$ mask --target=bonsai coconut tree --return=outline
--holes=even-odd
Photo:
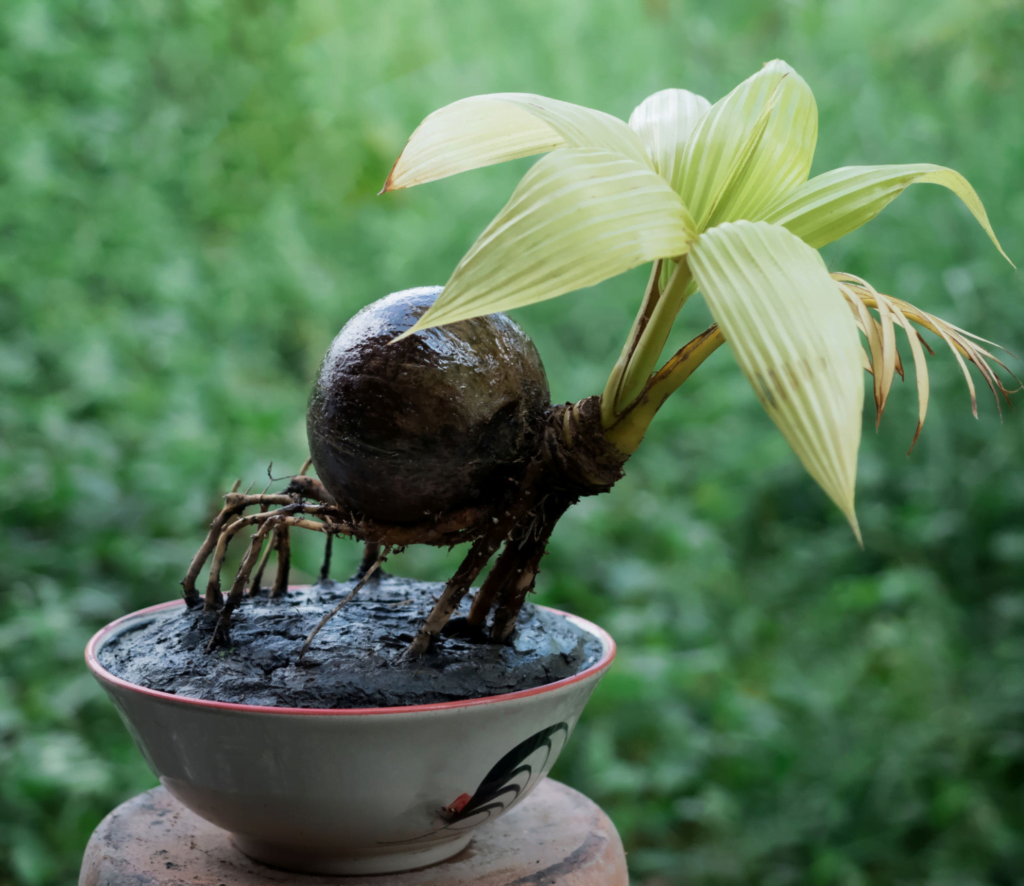
[[[166,788],[194,811],[228,831],[244,853],[276,866],[315,873],[360,874],[413,869],[450,857],[467,845],[474,828],[522,800],[551,767],[615,650],[602,630],[573,616],[525,605],[556,523],[579,498],[611,490],[662,404],[725,341],[767,411],[810,474],[845,515],[859,541],[853,500],[866,368],[879,417],[901,363],[896,338],[905,335],[915,367],[919,406],[916,440],[927,411],[929,385],[921,329],[938,336],[962,366],[973,401],[972,362],[997,397],[1008,394],[985,342],[848,274],[830,274],[816,250],[873,218],[911,183],[932,181],[955,192],[999,248],[977,194],[957,172],[931,165],[842,168],[808,180],[817,132],[815,100],[805,82],[783,62],[771,62],[714,105],[684,90],[664,90],[643,101],[626,123],[596,111],[537,96],[506,94],[465,98],[430,115],[413,134],[384,185],[393,191],[503,160],[544,153],[443,286],[394,293],[362,309],[339,333],[324,359],[306,412],[311,461],[278,493],[230,493],[183,580],[188,618],[177,601],[129,615],[98,632],[86,657]],[[502,311],[569,293],[649,261],[652,270],[636,319],[603,391],[574,403],[552,404],[541,361],[531,342]],[[411,544],[454,545],[465,541],[469,552],[442,587],[393,578],[377,581],[388,553]],[[271,596],[282,597],[288,586],[290,533],[313,530],[327,538],[320,584],[277,601],[257,600],[231,622],[247,595],[262,591],[264,570],[277,553]],[[662,362],[662,352],[677,316],[700,290],[716,323]],[[337,535],[366,544],[357,580],[346,586],[329,582],[331,546]],[[220,585],[230,543],[243,532],[251,536],[226,595]],[[376,585],[330,626],[332,637],[303,658],[317,632],[372,579]],[[470,602],[466,595],[491,560],[495,561]],[[209,560],[205,595],[196,585]]]
[[[919,403],[915,443],[928,409],[929,385],[922,328],[938,337],[962,367],[976,415],[975,387],[966,363],[973,363],[998,400],[1007,394],[986,341],[845,273],[829,273],[817,250],[871,220],[912,183],[942,184],[960,198],[1001,252],[982,204],[969,182],[953,170],[928,164],[845,167],[808,179],[817,137],[817,109],[810,87],[787,63],[773,60],[715,104],[683,89],[666,89],[645,99],[625,122],[602,112],[535,95],[512,93],[467,97],[430,114],[415,131],[384,184],[384,193],[511,159],[544,153],[457,266],[445,287],[399,293],[366,308],[341,332],[325,359],[307,412],[310,447],[319,480],[299,472],[281,494],[230,493],[182,583],[187,604],[217,612],[210,648],[227,638],[232,613],[261,581],[271,551],[278,557],[273,595],[287,588],[290,530],[305,529],[326,534],[325,578],[333,536],[348,536],[367,544],[359,580],[340,607],[373,575],[390,551],[412,544],[472,544],[406,650],[418,657],[447,629],[502,642],[510,638],[556,523],[579,498],[610,491],[661,406],[723,342],[806,470],[840,509],[860,541],[854,501],[866,371],[871,374],[876,413],[880,419],[896,373],[903,375],[897,327],[913,359]],[[582,289],[647,262],[652,270],[639,310],[603,391],[572,404],[550,404],[541,362],[529,340],[502,312]],[[716,323],[662,362],[662,353],[675,319],[699,291]],[[219,580],[230,540],[248,528],[253,534],[226,597]],[[448,624],[462,600],[494,556],[498,555],[464,619]],[[197,576],[212,556],[205,596],[197,588]]]

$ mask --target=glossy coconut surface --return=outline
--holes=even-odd
[[[423,287],[395,293],[368,306],[353,317],[334,340],[321,365],[307,410],[307,431],[313,463],[322,482],[340,504],[381,522],[414,523],[462,508],[486,505],[500,495],[527,457],[533,430],[551,401],[547,381],[538,352],[529,337],[506,315],[494,314],[424,331],[396,343],[391,340],[414,325],[441,292],[441,287]]]

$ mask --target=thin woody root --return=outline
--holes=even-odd
[[[305,474],[311,464],[308,459],[298,474],[292,476],[286,489],[279,493],[239,493],[239,480],[225,496],[224,505],[212,522],[206,537],[191,562],[182,583],[183,593],[188,609],[202,605],[206,612],[235,609],[247,589],[233,590],[227,604],[221,589],[221,576],[231,540],[245,527],[254,526],[262,543],[274,529],[267,550],[251,552],[255,560],[244,563],[232,588],[238,587],[238,581],[248,582],[250,572],[255,569],[253,581],[248,587],[248,595],[258,594],[272,553],[277,555],[277,573],[269,596],[274,598],[286,593],[290,566],[290,529],[294,527],[323,532],[328,536],[320,580],[326,581],[330,567],[332,538],[337,534],[366,542],[366,552],[357,578],[361,577],[376,559],[382,546],[394,549],[413,544],[451,546],[476,538],[484,516],[472,509],[453,513],[440,519],[428,519],[423,524],[395,526],[374,521],[339,505],[318,480]],[[200,594],[196,583],[208,562],[209,570],[205,594]],[[258,513],[245,513],[256,507]]]
[[[287,590],[290,567],[290,534],[287,526],[282,526],[277,531],[277,571],[271,591],[270,598],[277,598],[285,594]]]
[[[376,543],[366,543],[364,550],[358,569],[353,578],[357,580],[363,578],[379,557],[381,546]],[[376,573],[378,577],[382,573]]]
[[[330,570],[332,555],[333,535],[329,533],[326,536],[324,555],[319,574],[319,584],[325,584],[330,578]]]
[[[411,543],[456,544],[468,536],[464,522],[458,519],[448,523],[437,521],[415,526],[391,526],[379,524],[341,508],[316,479],[299,474],[290,478],[289,486],[281,493],[238,493],[238,482],[225,497],[225,504],[212,523],[206,538],[190,564],[182,584],[187,605],[192,609],[203,604],[204,611],[219,613],[207,651],[229,642],[232,615],[246,597],[261,593],[263,577],[272,556],[276,553],[277,571],[270,593],[271,598],[278,598],[287,592],[291,555],[290,530],[294,528],[322,532],[327,536],[320,576],[322,584],[329,578],[333,537],[339,535],[361,539],[366,545],[353,594],[379,573],[380,565],[390,553]],[[255,530],[227,595],[222,593],[221,576],[231,541],[247,526]],[[197,580],[208,561],[209,572],[205,594],[201,596],[196,587]],[[324,619],[310,638],[332,617],[332,613]]]
[[[262,589],[262,582],[265,569],[273,552],[277,550],[280,529],[274,531],[270,542],[265,548],[253,574],[252,581],[249,588],[249,595],[252,596],[258,595]]]
[[[391,552],[391,546],[387,546],[381,551],[373,564],[369,567],[349,593],[327,614],[321,620],[308,636],[304,642],[299,654],[300,661],[310,647],[314,639],[321,629],[346,605],[353,599],[384,562]]]
[[[279,512],[275,513],[255,515],[268,517],[261,524],[251,540],[232,585],[227,600],[222,607],[212,636],[207,647],[208,652],[212,651],[220,642],[228,640],[232,613],[242,601],[249,576],[259,557],[266,536],[272,530],[289,526],[294,526],[324,532],[330,532],[327,524]],[[237,521],[244,524],[249,518]]]

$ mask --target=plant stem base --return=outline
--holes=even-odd
[[[394,874],[370,876],[302,876],[303,886],[324,886],[329,883],[356,886],[502,886],[513,883],[556,884],[560,886],[629,886],[621,840],[610,820],[590,799],[559,783],[547,778],[516,809],[476,831],[469,846],[448,860],[428,868]],[[196,816],[158,787],[132,798],[109,814],[94,832],[86,850],[78,886],[124,886],[146,882],[147,886],[195,886],[200,883],[221,886],[279,886],[295,877],[243,855],[226,832]]]

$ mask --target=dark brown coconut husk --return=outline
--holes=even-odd
[[[425,331],[394,343],[393,339],[414,325],[435,300],[441,287],[425,287],[396,293],[367,306],[346,324],[325,355],[309,402],[307,424],[311,456],[321,482],[338,504],[379,523],[412,524],[465,508],[482,508],[506,494],[508,484],[521,470],[550,397],[544,368],[533,342],[504,314],[493,314]]]

